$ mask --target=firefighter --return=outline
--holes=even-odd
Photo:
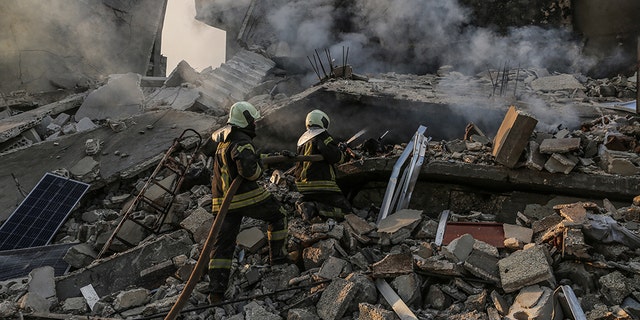
[[[260,160],[252,141],[255,136],[255,122],[260,116],[259,111],[250,103],[243,101],[233,104],[230,110],[227,126],[212,135],[212,139],[218,141],[214,159],[212,186],[212,210],[215,215],[218,211],[232,181],[239,176],[244,179],[238,190],[233,197],[227,214],[222,223],[221,231],[214,240],[209,263],[210,292],[209,299],[212,304],[221,301],[227,288],[237,236],[244,216],[263,220],[268,222],[269,259],[272,265],[286,261],[286,251],[285,244],[287,233],[285,210],[265,188],[257,184],[256,180],[260,178],[263,170]]]
[[[322,110],[313,110],[307,114],[305,122],[307,130],[298,141],[297,155],[322,155],[324,160],[319,162],[298,162],[294,168],[295,183],[298,190],[302,195],[302,200],[296,204],[296,208],[304,220],[309,220],[318,215],[330,218],[341,219],[352,210],[351,205],[346,198],[337,184],[335,178],[335,170],[334,165],[346,162],[348,158],[345,144],[336,142],[327,130],[330,123],[329,117]]]

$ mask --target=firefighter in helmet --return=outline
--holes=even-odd
[[[315,162],[298,162],[294,169],[295,182],[298,190],[303,196],[301,201],[296,204],[296,208],[305,220],[309,220],[318,215],[331,218],[342,219],[346,213],[351,212],[351,206],[336,182],[336,177],[334,165],[346,162],[348,158],[345,145],[334,140],[327,130],[330,123],[329,117],[322,110],[313,110],[307,114],[305,122],[307,130],[298,140],[297,155],[315,155],[319,154],[323,156],[323,161]]]
[[[257,184],[256,180],[261,177],[263,169],[260,160],[252,141],[255,136],[255,122],[260,116],[259,111],[250,103],[243,101],[233,104],[230,110],[227,126],[211,135],[218,143],[214,158],[212,185],[212,210],[214,214],[218,212],[223,200],[233,180],[239,176],[244,179],[232,199],[228,212],[222,223],[221,231],[214,240],[209,263],[210,292],[209,299],[213,303],[221,300],[227,287],[238,233],[244,216],[262,220],[268,222],[269,257],[272,265],[282,262],[286,259],[286,249],[285,244],[287,233],[285,210],[265,188]]]

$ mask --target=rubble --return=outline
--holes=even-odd
[[[291,260],[279,266],[268,265],[264,223],[245,218],[234,255],[231,282],[223,304],[211,306],[206,302],[208,277],[204,275],[191,295],[183,316],[189,319],[449,319],[548,318],[560,308],[556,288],[570,285],[590,320],[639,313],[638,297],[640,200],[637,116],[627,114],[596,112],[580,104],[572,105],[583,118],[592,117],[577,130],[557,127],[547,133],[537,125],[543,122],[523,106],[496,99],[477,101],[481,111],[502,116],[503,121],[485,132],[497,132],[494,139],[484,134],[481,122],[475,121],[460,129],[464,139],[425,139],[425,156],[413,183],[404,193],[414,197],[409,208],[397,210],[377,222],[384,181],[415,127],[384,118],[377,125],[399,131],[397,136],[374,139],[376,147],[354,146],[355,152],[367,155],[339,167],[340,183],[353,178],[354,203],[362,204],[340,221],[319,218],[308,224],[293,212],[298,196],[285,169],[260,181],[290,210],[288,248]],[[369,105],[384,112],[386,101],[411,101],[411,106],[437,105],[450,112],[452,105],[476,102],[473,96],[456,97],[445,94],[443,87],[472,84],[475,91],[488,83],[486,75],[467,76],[445,67],[440,73],[419,76],[390,73],[354,79],[351,67],[335,79],[325,78],[320,85],[293,96],[254,95],[256,86],[272,87],[279,80],[265,79],[276,63],[254,52],[242,51],[219,69],[196,72],[185,61],[167,78],[148,79],[138,74],[114,75],[109,82],[91,92],[0,119],[0,135],[6,172],[15,173],[25,187],[32,185],[42,173],[57,169],[92,185],[93,194],[79,206],[52,242],[74,244],[64,257],[71,270],[55,278],[50,267],[35,269],[30,277],[0,282],[0,318],[17,318],[35,312],[66,317],[73,315],[133,319],[166,313],[175,302],[202,254],[201,247],[213,222],[208,179],[172,194],[179,175],[164,170],[153,176],[155,183],[144,192],[149,201],[132,214],[135,221],[125,225],[122,240],[135,245],[131,249],[119,242],[110,256],[97,257],[124,213],[149,181],[149,175],[181,128],[193,128],[205,138],[223,123],[229,102],[249,98],[262,108],[266,124],[256,140],[270,138],[267,149],[296,142],[287,135],[269,135],[268,126],[287,131],[282,115],[304,112],[311,101],[339,101]],[[532,80],[522,89],[526,94],[553,95],[549,108],[558,106],[563,89],[593,97],[630,86],[628,80],[613,83],[522,69]],[[595,201],[530,202],[516,210],[503,204],[519,196],[512,190],[588,197]],[[195,145],[187,140],[172,157],[191,160],[198,170],[211,165],[210,159],[188,153]],[[2,206],[13,207],[16,200],[13,177],[1,176]],[[155,233],[145,229],[159,221],[150,206],[169,204],[169,215]],[[458,205],[461,210],[451,211],[442,228],[434,216]],[[479,200],[464,196],[473,185],[486,191]],[[426,120],[425,134],[442,132],[430,118]],[[94,288],[97,301],[91,302],[83,288]],[[336,130],[336,137],[343,136],[358,123]],[[439,183],[434,189],[422,188],[424,180]],[[121,96],[125,90],[133,89],[132,96]],[[368,179],[367,173],[384,179]]]

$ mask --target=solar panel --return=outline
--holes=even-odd
[[[90,184],[84,183],[49,173],[46,173],[43,177],[0,228],[0,251],[41,246],[48,244],[73,208],[88,189]]]
[[[54,268],[54,275],[59,276],[64,275],[70,268],[69,264],[62,259],[69,249],[78,243],[70,243],[66,244],[60,244],[30,248],[0,251],[0,281],[28,276],[31,271],[37,268],[45,266],[50,266]]]

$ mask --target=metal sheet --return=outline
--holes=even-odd
[[[504,248],[504,231],[502,223],[482,222],[447,222],[443,238],[442,244],[447,245],[453,240],[464,234],[468,234],[472,235],[474,239],[483,241],[498,248]]]

